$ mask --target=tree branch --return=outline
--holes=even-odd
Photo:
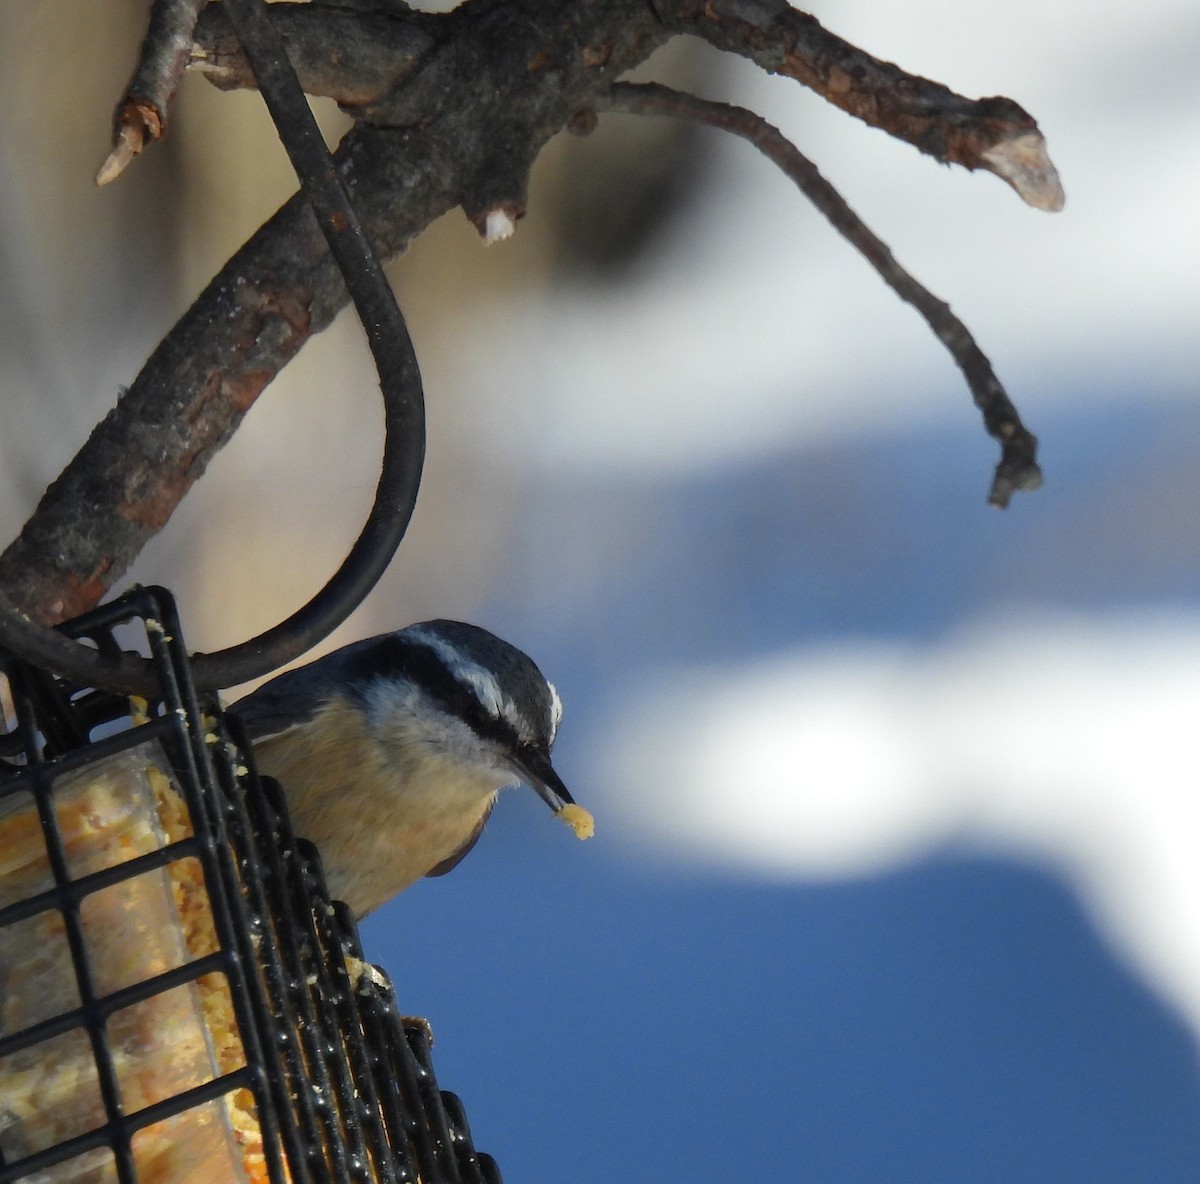
[[[687,118],[734,133],[752,143],[790,178],[848,242],[856,248],[900,298],[914,307],[954,358],[963,373],[989,434],[1001,444],[1002,451],[988,499],[990,504],[1004,509],[1016,490],[1031,491],[1042,487],[1042,476],[1036,461],[1037,441],[1023,423],[986,357],[965,325],[946,304],[916,280],[895,259],[887,245],[872,232],[821,173],[779,130],[755,113],[740,107],[703,100],[660,85],[617,83],[605,105],[609,110]]]
[[[783,0],[658,0],[654,8],[667,29],[701,37],[720,49],[749,58],[764,69],[798,81],[844,111],[946,163],[990,171],[1008,183],[1030,206],[1050,211],[1061,209],[1065,196],[1035,120],[1013,100],[1003,97],[969,100],[940,84],[881,60],[825,30],[815,17],[793,8]],[[438,18],[415,12],[328,10],[312,5],[275,3],[271,11],[307,92],[333,98],[356,119],[385,124],[404,121],[395,101],[398,90],[437,36]],[[253,86],[253,76],[218,4],[202,13],[191,64],[224,89]],[[602,40],[585,51],[601,57],[608,51]]]
[[[150,358],[143,370],[46,494],[16,541],[0,557],[0,585],[33,619],[52,624],[96,604],[163,524],[269,382],[310,336],[326,327],[348,300],[344,285],[306,203],[295,196],[226,265]],[[394,259],[423,228],[456,205],[475,207],[494,197],[519,144],[526,169],[542,145],[579,107],[591,107],[615,76],[646,57],[666,36],[653,14],[631,0],[558,0],[559,20],[551,19],[554,2],[544,4],[543,22],[488,0],[439,18],[456,27],[423,59],[423,89],[432,115],[412,129],[361,125],[350,132],[335,155],[379,258]],[[582,52],[601,26],[615,28],[608,65],[588,65]],[[496,153],[504,153],[503,170],[495,170]]]
[[[908,73],[892,63],[882,61],[824,29],[814,17],[791,7],[785,0],[686,0],[663,15],[668,26],[700,36],[719,48],[750,58],[765,70],[794,79],[853,116],[904,141],[944,163],[993,172],[1010,185],[1029,205],[1049,211],[1061,209],[1064,199],[1062,188],[1035,120],[1014,101],[1001,96],[969,101],[939,83]]]
[[[404,11],[359,11],[347,8],[324,8],[315,4],[275,4],[269,9],[269,16],[284,44],[303,89],[311,95],[335,98],[348,111],[361,118],[375,101],[396,90],[434,44],[442,18]],[[255,77],[222,5],[212,5],[200,16],[190,54],[189,69],[204,73],[210,82],[222,90],[255,88]]]
[[[359,120],[335,155],[375,251],[386,262],[443,212],[460,205],[484,234],[504,233],[524,211],[527,170],[546,141],[578,115],[600,107],[616,79],[676,33],[689,32],[803,82],[843,108],[943,159],[1002,172],[988,156],[1037,132],[1032,119],[1009,100],[971,101],[856,50],[778,0],[619,0],[468,0],[448,14],[411,13],[398,3],[367,10],[356,6],[274,3],[266,10],[284,33],[305,89],[330,94]],[[97,604],[163,523],[268,383],[309,337],[329,324],[348,297],[309,209],[294,197],[232,258],[151,357],[143,371],[46,494],[17,541],[0,557],[0,587],[32,618],[50,624]],[[240,58],[225,39],[221,5],[213,3],[203,12],[193,63],[230,86],[247,84]]]
[[[114,148],[96,175],[97,184],[104,185],[112,182],[147,144],[162,137],[166,132],[168,108],[190,58],[194,30],[200,10],[208,0],[155,0],[136,70],[114,114]]]

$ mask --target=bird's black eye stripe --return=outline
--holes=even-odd
[[[494,740],[510,752],[520,747],[522,742],[515,729],[504,719],[491,716],[483,707],[475,693],[455,678],[435,651],[429,647],[396,635],[379,638],[378,645],[348,656],[344,674],[354,693],[364,701],[370,684],[380,677],[406,678],[441,705],[448,713],[464,720],[481,737]]]

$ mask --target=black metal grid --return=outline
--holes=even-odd
[[[475,1152],[459,1100],[438,1089],[429,1058],[429,1034],[422,1021],[401,1020],[389,982],[364,962],[349,910],[329,901],[316,850],[293,836],[278,785],[258,778],[234,720],[224,721],[215,702],[196,700],[179,625],[169,593],[143,588],[65,627],[74,637],[89,638],[102,650],[116,647],[113,630],[133,624],[144,634],[163,690],[147,722],[96,738],[130,713],[128,699],[97,690],[75,688],[0,653],[16,713],[16,726],[0,740],[0,815],[24,793],[32,796],[53,883],[0,909],[0,930],[54,910],[62,918],[79,1004],[15,1032],[0,1032],[0,1064],[67,1032],[86,1033],[105,1117],[101,1124],[49,1146],[5,1152],[6,1083],[0,1074],[0,1184],[28,1179],[149,1184],[138,1160],[137,1132],[243,1088],[250,1091],[263,1139],[263,1177],[275,1184],[409,1184],[499,1184],[500,1175],[491,1157]],[[184,858],[197,859],[202,870],[219,949],[107,993],[98,986],[81,912],[93,894]],[[129,1113],[109,1028],[116,1012],[215,972],[226,976],[245,1064]],[[159,746],[191,821],[191,836],[100,870],[73,876],[55,804],[55,789],[68,777],[150,742]],[[103,1166],[74,1169],[86,1153],[104,1158]],[[19,967],[8,967],[9,990],[20,989]]]

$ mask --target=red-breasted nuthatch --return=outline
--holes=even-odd
[[[551,764],[550,753],[563,709],[557,693],[528,656],[481,627],[437,619],[346,646],[306,666],[281,674],[232,707],[248,728],[258,767],[282,784],[296,833],[318,845],[331,896],[345,901],[360,919],[422,876],[445,874],[469,852],[483,830],[500,788],[525,781],[583,839],[592,833],[592,817],[576,804]]]

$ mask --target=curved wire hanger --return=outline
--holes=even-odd
[[[262,95],[364,327],[379,376],[385,422],[383,461],[373,504],[363,529],[340,567],[312,599],[288,618],[253,638],[217,652],[194,656],[192,671],[197,690],[214,690],[260,677],[307,651],[341,624],[373,588],[395,554],[411,519],[422,474],[425,445],[424,397],[416,356],[406,323],[310,109],[280,39],[267,18],[261,0],[226,0],[225,8],[253,70]],[[74,682],[149,696],[157,694],[158,678],[150,661],[134,654],[104,654],[28,617],[0,589],[0,647]]]

